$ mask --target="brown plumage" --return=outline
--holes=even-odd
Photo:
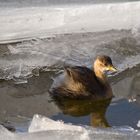
[[[82,99],[88,98],[99,99],[103,99],[110,98],[113,96],[111,87],[110,86],[104,73],[106,71],[116,71],[116,69],[113,65],[110,57],[106,56],[98,56],[93,64],[93,69],[88,69],[90,68],[80,66],[68,67],[65,68],[65,72],[59,83],[59,78],[55,80],[53,85],[50,91],[53,95],[54,96],[67,98]]]

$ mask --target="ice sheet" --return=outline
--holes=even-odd
[[[16,40],[20,40],[30,38],[36,37],[53,36],[54,34],[58,34],[78,32],[92,32],[108,30],[115,29],[128,29],[135,28],[139,27],[140,19],[140,2],[127,2],[125,3],[118,3],[104,4],[82,5],[77,6],[71,5],[72,6],[68,5],[63,6],[59,5],[49,7],[24,7],[20,8],[10,7],[11,8],[5,7],[1,7],[0,10],[0,20],[1,18],[0,27],[0,42],[7,42],[7,41],[11,42]]]
[[[4,1],[6,0],[1,0],[0,3],[1,3],[0,6],[3,7],[23,7],[28,6],[26,7],[39,6],[52,6],[57,5],[55,6],[62,5],[74,5],[79,4],[77,5],[84,4],[88,4],[103,3],[110,3],[123,2],[127,2],[131,1],[130,2],[134,0],[115,0],[116,1],[110,0],[85,0],[87,1],[83,0],[36,0],[38,1],[30,0],[8,0]],[[135,0],[136,1],[138,0]]]
[[[0,79],[13,79],[19,83],[27,82],[27,78],[33,75],[39,75],[39,69],[50,70],[62,68],[64,64],[75,65],[82,65],[91,66],[94,59],[97,55],[102,54],[109,55],[120,72],[128,68],[131,68],[140,63],[140,48],[139,35],[135,34],[130,30],[113,30],[109,31],[93,33],[82,33],[76,34],[58,35],[55,37],[44,39],[39,39],[28,41],[24,41],[20,43],[14,44],[5,45],[0,47],[1,51],[0,52]],[[6,50],[2,50],[3,47]]]

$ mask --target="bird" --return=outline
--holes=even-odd
[[[118,72],[117,71],[116,67],[112,64],[112,61],[110,57],[105,55],[98,55],[92,65],[92,67],[91,69],[85,66],[65,66],[64,68],[64,72],[62,75],[55,79],[49,91],[52,97],[53,96],[54,96],[58,98],[79,99],[90,99],[97,100],[108,99],[113,97],[113,93],[110,85],[107,78],[106,73],[107,71],[116,72]]]

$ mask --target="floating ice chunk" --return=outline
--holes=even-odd
[[[46,117],[44,117],[40,115],[34,115],[33,119],[30,126],[28,130],[30,132],[34,132],[46,130],[66,130],[73,131],[77,131],[82,132],[87,130],[85,128],[81,126],[77,126],[68,124],[64,124],[63,121],[55,121],[50,119]]]
[[[127,101],[132,102],[136,102],[136,99],[135,98],[131,98]]]
[[[137,124],[137,127],[140,127],[140,119]]]
[[[120,131],[131,132],[135,131],[133,130],[135,129],[129,126],[123,126],[119,127],[114,127],[112,128]]]
[[[45,117],[38,115],[34,115],[32,122],[29,128],[29,132],[35,133],[44,131],[47,132],[54,133],[55,131],[55,135],[53,135],[53,139],[57,138],[55,136],[57,132],[58,135],[58,139],[63,137],[63,139],[67,139],[68,140],[73,138],[74,139],[80,139],[86,140],[91,139],[100,140],[104,139],[105,140],[125,140],[130,140],[132,139],[137,140],[140,138],[139,136],[140,132],[135,130],[131,127],[127,126],[121,127],[117,127],[104,129],[88,127],[77,126],[70,124],[65,124],[61,121],[55,121]],[[71,133],[71,135],[68,134]],[[68,136],[68,137],[65,136],[69,135]]]

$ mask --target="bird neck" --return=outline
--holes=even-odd
[[[94,72],[99,82],[105,87],[106,91],[106,95],[105,95],[108,99],[108,97],[111,98],[113,97],[112,88],[111,90],[110,84],[109,84],[106,76],[103,72],[96,68],[94,68]]]
[[[95,61],[94,65],[93,66],[95,75],[99,82],[105,87],[106,91],[106,97],[109,98],[107,97],[112,98],[113,95],[112,90],[109,83],[108,82],[107,78],[103,71],[104,71],[102,67],[99,65],[98,61]]]
[[[107,85],[108,83],[106,75],[100,70],[100,68],[94,66],[94,71],[97,78],[103,85]]]

